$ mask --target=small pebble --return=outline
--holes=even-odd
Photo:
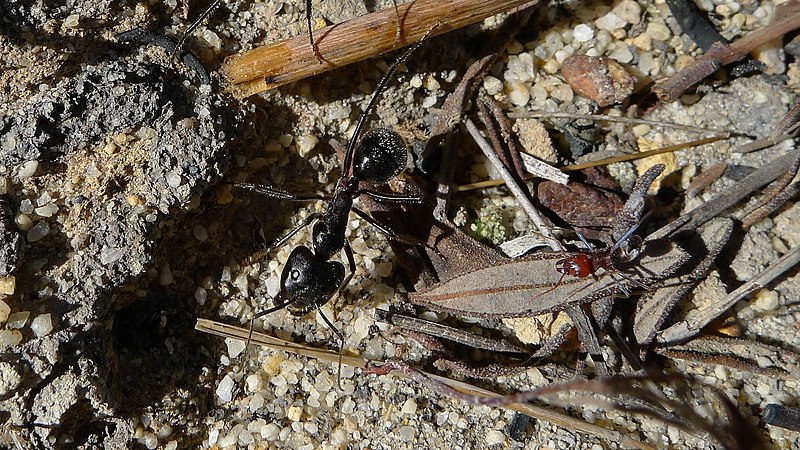
[[[28,161],[22,164],[19,169],[18,174],[18,179],[23,180],[29,178],[34,175],[38,167],[38,161]]]
[[[401,412],[404,414],[408,415],[412,415],[416,413],[417,408],[417,404],[415,400],[412,398],[408,398],[404,403],[401,408]]]
[[[502,431],[498,430],[490,430],[486,435],[485,442],[487,446],[502,444],[505,442],[505,435]]]
[[[240,355],[245,348],[246,343],[240,339],[226,338],[225,341],[229,358],[233,359]]]
[[[0,294],[11,295],[15,292],[16,284],[16,279],[14,275],[9,275],[4,277],[0,277]],[[0,311],[2,310],[2,306],[0,304]]]
[[[24,213],[20,213],[15,216],[15,222],[17,226],[21,231],[25,231],[30,230],[33,226],[33,222],[29,215]]]
[[[8,318],[10,314],[10,308],[8,304],[7,304],[2,300],[0,300],[0,324],[4,323]]]
[[[30,311],[22,311],[13,313],[8,316],[6,328],[11,329],[19,329],[25,326],[30,315]]]
[[[22,334],[17,330],[0,330],[0,349],[8,347],[12,347],[17,345],[21,342],[22,338]]]
[[[599,30],[613,31],[624,27],[627,22],[612,11],[596,20],[595,25]]]
[[[634,0],[623,0],[616,5],[613,9],[612,12],[630,24],[637,24],[641,21],[642,9],[638,2]]]
[[[54,203],[49,203],[44,206],[39,207],[34,210],[36,214],[42,217],[50,217],[58,212],[58,206]]]
[[[230,375],[226,375],[220,382],[216,390],[216,394],[222,404],[231,401],[233,392],[234,385],[234,381]]]
[[[407,425],[399,428],[397,432],[400,438],[405,441],[408,442],[412,441],[415,437],[416,431],[413,427]]]
[[[31,329],[34,334],[38,337],[42,337],[47,335],[53,330],[53,326],[51,318],[51,314],[47,313],[46,314],[42,314],[33,319],[31,323]]]
[[[194,295],[195,300],[196,300],[199,305],[204,305],[207,299],[207,290],[202,287],[198,287],[195,292]]]
[[[262,427],[260,431],[262,438],[272,441],[278,438],[281,428],[274,423],[270,423]]]
[[[665,24],[656,22],[650,22],[647,27],[646,33],[653,39],[659,41],[666,41],[670,38],[671,34],[670,30]]]
[[[36,242],[42,239],[49,234],[50,230],[49,224],[45,221],[41,221],[28,230],[26,237],[29,243]]]
[[[501,92],[503,86],[502,81],[495,77],[491,76],[486,76],[483,80],[483,86],[486,91],[488,95],[495,95]]]
[[[170,187],[175,188],[179,187],[183,182],[183,178],[179,172],[171,171],[167,173],[166,178],[167,183]]]
[[[77,14],[72,14],[72,15],[67,16],[63,24],[65,28],[78,28],[80,16]]]
[[[100,260],[101,264],[106,265],[111,264],[119,260],[123,257],[127,250],[122,248],[108,247],[104,247],[101,251],[100,256]]]
[[[301,419],[302,413],[302,409],[300,406],[294,405],[288,409],[286,413],[286,417],[293,422],[297,422]]]
[[[575,55],[564,61],[561,71],[565,79],[575,92],[596,102],[599,106],[603,107],[622,102],[632,94],[634,86],[634,80],[619,63],[604,57],[592,57],[584,55]]]
[[[590,41],[594,36],[594,30],[589,26],[585,24],[580,24],[574,28],[573,32],[573,36],[576,41],[582,43]]]
[[[145,446],[149,450],[155,449],[158,445],[158,440],[156,436],[150,432],[146,432],[138,441]]]
[[[193,227],[192,231],[193,235],[198,241],[203,242],[207,240],[209,236],[207,229],[202,225],[198,224]]]
[[[314,149],[318,142],[318,138],[313,135],[304,135],[299,137],[296,141],[296,145],[297,151],[299,155],[304,157],[310,153]]]
[[[426,97],[422,100],[421,104],[423,108],[430,108],[436,105],[437,99],[436,95],[431,95]]]

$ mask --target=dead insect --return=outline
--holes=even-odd
[[[670,241],[645,241],[636,256],[627,261],[613,259],[609,256],[599,258],[603,264],[594,263],[587,253],[566,254],[551,252],[536,253],[522,258],[507,261],[459,275],[423,291],[409,294],[410,301],[433,309],[470,317],[524,317],[563,310],[567,306],[587,303],[607,297],[628,297],[633,288],[649,286],[667,277],[688,260],[689,256],[682,248]],[[586,272],[586,276],[564,279],[564,266],[567,270],[576,269],[578,274]],[[587,276],[593,271],[604,271],[600,274],[620,274],[621,278],[599,276],[597,280]]]

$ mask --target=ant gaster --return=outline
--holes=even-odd
[[[386,128],[377,128],[366,133],[357,147],[356,144],[369,114],[399,66],[422,44],[421,40],[394,62],[380,81],[368,105],[358,121],[354,133],[347,146],[342,167],[342,173],[330,198],[318,194],[298,195],[267,186],[237,183],[241,187],[282,199],[299,201],[320,199],[329,201],[323,213],[310,214],[304,221],[275,243],[272,248],[281,246],[300,230],[313,222],[312,235],[312,248],[301,246],[296,247],[289,256],[280,278],[280,291],[274,300],[275,306],[254,315],[250,325],[249,345],[254,319],[287,307],[293,315],[300,316],[316,309],[325,322],[343,343],[343,337],[320,309],[338,291],[348,285],[356,269],[354,256],[345,235],[350,210],[392,239],[405,240],[378,223],[365,212],[353,206],[353,200],[362,195],[367,195],[381,201],[400,203],[418,203],[423,200],[417,195],[387,193],[360,187],[362,182],[374,186],[385,185],[405,168],[408,158],[406,142],[397,132]],[[346,251],[349,273],[345,277],[345,267],[341,262],[330,259],[342,250]]]

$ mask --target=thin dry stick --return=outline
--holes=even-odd
[[[698,334],[700,330],[737,302],[746,296],[764,287],[774,279],[800,262],[800,246],[790,251],[762,272],[729,294],[722,300],[692,316],[660,333],[657,338],[658,342],[667,343],[682,341]]]
[[[307,36],[303,35],[273,44],[257,48],[245,53],[228,58],[220,70],[232,87],[235,95],[244,97],[365,59],[417,42],[438,23],[432,35],[439,35],[480,21],[491,16],[534,2],[530,0],[457,0],[445,2],[438,0],[414,0],[394,8],[389,8],[322,29],[315,33],[315,43],[322,57],[322,64],[317,58],[309,45]],[[400,16],[400,39],[397,39],[397,12]]]
[[[699,133],[713,133],[717,135],[723,135],[728,136],[741,134],[722,130],[711,129],[667,122],[645,119],[596,114],[580,114],[561,112],[535,111],[530,112],[525,112],[509,113],[508,117],[513,119],[528,118],[558,118],[578,120],[587,120],[615,122],[629,124],[643,124],[657,127],[668,128]]]
[[[651,156],[675,151],[683,149],[715,142],[727,138],[727,136],[715,136],[711,137],[642,152],[617,156],[596,161],[589,162],[564,166],[559,169],[562,171],[576,171],[591,167],[607,165],[613,163],[629,161],[641,159]],[[476,189],[499,186],[507,183],[502,179],[496,179],[457,186],[453,191],[460,192]],[[530,179],[535,176],[529,175],[524,178]]]
[[[664,238],[686,229],[695,229],[751,194],[753,192],[781,176],[797,157],[798,152],[793,150],[765,165],[746,177],[728,190],[707,201],[707,202],[685,214],[650,235],[649,239],[657,239]]]
[[[565,428],[594,435],[612,442],[618,442],[624,446],[646,450],[654,450],[656,448],[618,432],[588,423],[552,409],[527,403],[513,403],[501,406]],[[252,342],[257,344],[303,356],[315,358],[332,363],[337,363],[339,359],[339,353],[333,351],[319,349],[305,345],[281,340],[264,333],[254,332]],[[227,338],[246,340],[248,333],[248,328],[238,327],[207,319],[198,319],[195,328],[200,331]],[[489,398],[502,397],[500,394],[471,385],[467,383],[428,373],[422,372],[426,376],[468,395],[477,395]],[[365,368],[372,362],[363,358],[345,355],[341,359],[341,363],[359,368]]]
[[[683,69],[671,77],[656,84],[653,89],[662,102],[671,102],[678,98],[682,93],[714,72],[721,67],[744,58],[752,51],[758,47],[776,38],[792,31],[800,27],[800,12],[748,34],[729,45],[717,42],[713,44],[705,54],[697,59],[694,63]]]
[[[743,228],[747,229],[756,223],[760,221],[779,208],[797,192],[799,181],[789,186],[796,177],[800,168],[800,155],[798,155],[784,174],[774,183],[764,190],[762,198],[754,205],[741,214]]]
[[[748,153],[770,147],[784,141],[795,137],[798,129],[800,129],[800,122],[790,127],[781,134],[773,138],[771,137],[764,139],[760,139],[738,147],[732,150],[733,153]]]
[[[482,136],[472,120],[469,118],[465,118],[464,123],[468,131],[487,158],[498,171],[505,181],[508,187],[512,192],[522,208],[532,221],[553,251],[563,251],[561,244],[554,236],[539,214],[535,207],[528,198],[526,193],[517,185],[512,174],[510,173],[489,144]]]

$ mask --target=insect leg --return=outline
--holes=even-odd
[[[399,234],[396,233],[392,230],[381,224],[374,218],[367,213],[355,207],[351,209],[362,219],[370,224],[390,239],[404,244],[413,245],[421,244],[421,241],[411,236]]]

